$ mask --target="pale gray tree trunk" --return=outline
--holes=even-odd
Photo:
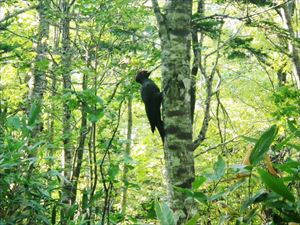
[[[72,201],[72,205],[74,205],[76,201],[76,197],[78,184],[81,171],[81,169],[83,158],[84,149],[88,132],[87,121],[87,104],[84,100],[81,104],[81,123],[79,141],[75,156],[76,163],[73,173],[71,181],[72,185],[72,195],[71,193]],[[82,86],[82,91],[86,91],[87,89],[87,75],[85,74],[83,75]]]
[[[46,55],[47,53],[47,42],[49,34],[49,23],[47,19],[47,12],[48,0],[40,0],[37,8],[39,19],[39,24],[37,37],[36,54],[35,62],[33,67],[31,81],[32,82],[29,93],[29,103],[30,101],[28,112],[33,105],[34,104],[39,106],[37,107],[41,107],[43,99],[43,95],[45,90],[46,84],[46,73],[48,66],[48,60]],[[40,112],[36,118],[37,123],[33,128],[31,134],[31,138],[35,138],[42,128],[42,124],[43,124],[40,120]]]
[[[1,100],[0,101],[0,149],[4,147],[5,130],[5,125],[7,117],[7,105],[5,101]],[[0,93],[0,97],[3,99],[2,93],[1,95]]]
[[[128,113],[127,118],[127,141],[124,156],[124,158],[130,156],[131,145],[132,137],[132,99],[131,95],[128,99],[127,112]],[[127,202],[128,180],[128,170],[129,170],[128,166],[125,160],[123,171],[123,179],[122,177],[123,182],[122,199],[121,206],[122,212],[125,216],[126,210]]]
[[[163,97],[163,117],[165,133],[166,133],[164,146],[165,162],[170,185],[171,201],[171,206],[176,215],[179,219],[177,223],[182,225],[193,214],[196,209],[195,203],[187,199],[185,195],[172,187],[190,188],[195,177],[193,151],[191,109],[191,82],[190,63],[192,0],[187,0],[183,1],[177,0],[171,0],[166,3],[165,8],[165,14],[162,14],[156,0],[152,0],[153,7],[159,27],[159,31],[161,42],[162,59]]]
[[[288,44],[292,59],[293,65],[293,70],[294,78],[295,78],[298,89],[300,89],[300,59],[298,46],[296,45],[295,41],[297,37],[293,24],[293,20],[292,16],[293,12],[292,13],[293,9],[289,8],[287,4],[284,4],[281,10],[281,15],[286,28],[288,29],[291,39]]]
[[[62,158],[64,180],[62,190],[62,203],[64,204],[63,208],[61,212],[61,224],[67,224],[69,212],[72,200],[72,185],[71,181],[72,167],[72,154],[71,131],[71,110],[69,106],[67,100],[63,104],[63,148],[63,160]],[[62,29],[62,51],[61,60],[63,84],[63,90],[64,94],[70,93],[71,89],[71,78],[70,74],[71,68],[71,59],[70,36],[70,20],[69,16],[70,6],[67,0],[62,0],[62,19],[61,23]]]

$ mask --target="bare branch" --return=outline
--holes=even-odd
[[[160,29],[161,27],[164,23],[164,19],[163,14],[162,14],[157,0],[153,0],[151,1],[152,3],[153,10],[157,20],[159,27]]]
[[[8,15],[2,19],[1,18],[0,23],[2,23],[14,17],[18,16],[18,15],[28,11],[36,8],[37,6],[38,5],[35,5],[31,6],[27,8],[20,10]]]
[[[201,155],[217,148],[220,147],[224,146],[232,142],[234,142],[241,136],[237,136],[224,142],[218,144],[214,146],[210,147],[205,150],[204,150],[199,153],[195,155],[195,158],[200,156]]]
[[[201,18],[193,20],[196,21],[208,19],[230,19],[239,20],[241,21],[248,20],[254,17],[258,16],[274,9],[276,10],[277,9],[294,0],[290,0],[286,1],[277,5],[275,5],[259,12],[248,15],[241,17],[234,17],[227,14],[215,14]]]
[[[237,36],[243,27],[245,25],[241,25],[237,31],[236,33],[226,40],[223,44],[218,46],[217,49],[214,50],[206,55],[205,58],[206,59],[210,56],[216,53],[217,53],[223,48],[231,41]]]

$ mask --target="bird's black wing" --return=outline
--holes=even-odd
[[[162,140],[164,143],[164,137],[165,135],[163,122],[161,118],[161,113],[160,108],[162,101],[163,96],[161,92],[159,92],[154,95],[155,101],[154,100],[155,107],[154,105],[155,113],[154,111],[155,117],[155,125],[157,129],[158,130]]]
[[[147,116],[151,126],[151,131],[154,132],[155,128],[156,126],[157,128],[157,123],[160,119],[160,106],[161,102],[157,97],[160,93],[159,89],[153,81],[149,79],[150,80],[145,81],[142,86],[141,91],[142,98],[145,105],[146,111]]]

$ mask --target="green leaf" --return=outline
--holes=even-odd
[[[253,218],[257,215],[257,208],[253,208],[247,215],[246,214],[244,218],[245,224],[252,224],[249,222],[251,222]]]
[[[192,184],[193,190],[197,190],[206,180],[207,178],[203,176],[196,176],[195,180]]]
[[[32,104],[30,109],[28,121],[28,126],[30,126],[34,125],[35,122],[41,110],[41,104],[37,102],[36,102]]]
[[[291,132],[296,136],[300,138],[300,130],[296,127],[292,121],[288,121],[287,124],[288,122],[288,126]]]
[[[109,167],[108,172],[109,178],[112,182],[113,181],[119,172],[119,165],[117,165],[111,164]]]
[[[300,162],[290,159],[288,159],[285,163],[278,165],[275,167],[282,171],[287,172],[287,173],[295,175],[296,178],[298,174],[299,169],[300,171]]]
[[[300,151],[300,145],[292,144],[289,143],[286,145],[298,151]]]
[[[282,150],[284,146],[288,145],[290,140],[291,140],[292,136],[287,136],[284,140],[277,144],[276,143],[275,150],[277,151]]]
[[[12,127],[10,128],[15,129],[17,130],[20,129],[21,125],[21,123],[20,118],[16,115],[13,116],[8,118],[7,123],[8,127]]]
[[[185,225],[196,225],[200,217],[200,214],[197,214],[191,218]]]
[[[183,193],[189,197],[190,197],[198,201],[206,204],[207,203],[207,199],[208,199],[206,195],[204,193],[200,192],[195,192],[189,189],[185,188],[177,187],[175,185],[174,189],[179,192]]]
[[[104,115],[104,111],[102,110],[96,110],[96,112],[94,113],[88,114],[88,120],[95,123],[101,119]]]
[[[242,135],[241,138],[242,138],[246,141],[250,143],[254,143],[255,144],[258,140],[258,139],[250,137],[249,137]]]
[[[293,195],[284,184],[282,180],[271,175],[267,172],[261,169],[259,169],[258,172],[262,180],[266,186],[276,193],[280,195],[286,199],[292,202],[295,202],[295,199]]]
[[[159,203],[156,199],[155,204],[155,210],[157,217],[159,220],[161,225],[175,225],[175,221],[173,212],[172,211],[167,204],[163,202],[161,203]]]
[[[216,179],[219,179],[223,177],[225,173],[226,164],[224,160],[221,156],[218,156],[218,161],[214,164],[214,168]]]
[[[200,192],[194,192],[193,194],[193,198],[198,201],[202,203],[206,203],[205,204],[207,203],[207,199],[208,199],[206,195],[204,193]]]
[[[48,69],[49,65],[49,61],[48,59],[44,59],[36,62],[36,66],[38,69],[38,70],[42,71],[46,71]]]
[[[269,149],[269,148],[276,136],[278,132],[278,129],[276,125],[273,125],[267,130],[263,133],[256,143],[252,152],[251,151],[250,159],[250,163],[253,165],[255,165],[259,163],[263,158],[265,154]]]
[[[242,204],[241,209],[243,211],[247,209],[247,207],[253,204],[261,202],[267,199],[268,195],[268,194],[265,190],[261,190],[253,196],[248,199]]]

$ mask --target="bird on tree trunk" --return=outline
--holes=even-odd
[[[158,87],[149,77],[151,73],[152,72],[145,71],[141,71],[137,74],[136,78],[136,82],[140,83],[142,85],[141,90],[141,96],[143,101],[145,105],[146,113],[151,126],[151,130],[153,134],[154,133],[156,127],[158,130],[162,140],[164,143],[164,134],[165,136],[163,122],[161,118],[160,106],[161,106],[163,96]]]

